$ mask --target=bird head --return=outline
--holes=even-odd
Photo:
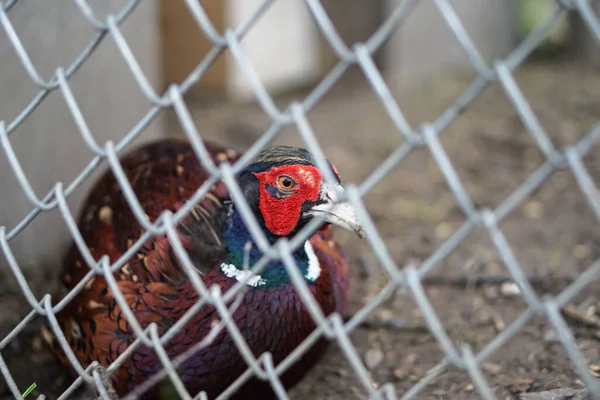
[[[354,208],[350,203],[337,201],[338,195],[336,191],[343,192],[339,174],[334,165],[328,160],[327,164],[338,181],[332,185],[324,181],[322,172],[317,166],[311,154],[305,149],[287,146],[272,146],[261,152],[238,176],[238,181],[246,199],[257,216],[269,232],[276,236],[290,236],[317,216],[322,215],[325,229],[332,224],[340,226],[354,232],[361,237],[364,236],[362,227],[358,219]]]

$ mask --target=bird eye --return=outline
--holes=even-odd
[[[286,189],[291,189],[294,185],[294,180],[288,176],[283,175],[278,178],[278,183],[281,188]]]

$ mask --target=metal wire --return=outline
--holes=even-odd
[[[511,74],[549,34],[555,22],[570,12],[578,13],[600,45],[600,22],[588,0],[556,1],[555,12],[504,58],[488,65],[467,33],[449,0],[433,1],[477,74],[471,85],[434,120],[415,130],[408,122],[371,57],[421,2],[414,0],[403,0],[365,43],[345,44],[319,0],[306,0],[306,4],[321,32],[340,60],[302,102],[294,102],[282,109],[278,107],[252,66],[239,41],[258,23],[274,1],[265,0],[243,25],[227,29],[221,34],[214,28],[201,4],[193,0],[186,0],[190,13],[214,47],[180,85],[172,85],[162,96],[154,91],[121,32],[119,25],[134,12],[139,1],[132,1],[119,12],[100,20],[86,0],[76,0],[76,5],[97,34],[71,65],[58,68],[52,78],[45,80],[38,73],[11,22],[10,11],[16,0],[0,3],[0,23],[29,77],[41,90],[13,121],[0,121],[0,146],[32,208],[28,216],[14,227],[0,226],[0,247],[32,310],[0,343],[0,370],[15,398],[20,398],[20,392],[1,353],[37,314],[46,317],[80,377],[60,398],[66,398],[83,382],[95,385],[101,398],[110,398],[102,382],[141,344],[155,349],[164,369],[126,398],[131,400],[168,375],[180,396],[189,399],[196,395],[187,392],[175,369],[196,351],[210,343],[221,330],[227,329],[248,366],[247,371],[219,397],[225,399],[252,376],[268,380],[279,398],[288,398],[279,378],[321,336],[337,341],[365,393],[372,398],[416,398],[425,387],[448,368],[455,367],[468,374],[481,397],[487,399],[496,398],[480,366],[524,328],[534,316],[545,316],[555,330],[573,364],[593,397],[600,400],[600,385],[591,374],[559,309],[600,273],[600,259],[593,262],[579,278],[555,297],[538,298],[498,224],[529,195],[543,184],[556,169],[569,169],[600,223],[600,195],[581,160],[600,139],[600,122],[575,145],[560,149],[554,146]],[[371,247],[390,279],[389,284],[345,324],[339,314],[323,315],[295,266],[292,254],[314,231],[319,221],[307,225],[296,237],[269,245],[233,177],[286,126],[296,125],[301,138],[321,167],[327,164],[306,115],[353,64],[359,66],[404,142],[358,186],[350,185],[344,195],[356,208]],[[175,233],[175,226],[220,178],[224,181],[264,257],[252,269],[258,273],[270,260],[281,259],[318,328],[279,365],[274,365],[269,352],[255,358],[230,316],[240,303],[244,281],[225,293],[218,287],[207,288],[195,274],[189,258]],[[477,209],[439,138],[460,113],[493,81],[502,86],[546,161],[495,209]],[[421,281],[476,229],[487,232],[529,308],[508,327],[476,354],[467,345],[453,343],[425,293]],[[418,266],[399,266],[391,256],[362,202],[362,197],[399,165],[412,151],[422,146],[429,149],[467,221],[425,260]],[[201,163],[212,176],[176,214],[165,212],[154,224],[149,222],[122,169],[118,156],[152,121],[162,108],[174,109]],[[397,394],[391,384],[374,382],[361,360],[348,334],[400,287],[408,288],[445,356],[430,372],[405,393]],[[228,49],[250,82],[258,102],[273,123],[235,165],[223,164],[217,168],[211,160],[183,99],[183,94],[200,79],[218,56]],[[191,308],[177,323],[160,337],[154,323],[142,330],[112,276],[152,235],[167,235],[202,300]],[[50,192],[39,196],[31,186],[11,145],[10,136],[20,124],[32,114],[49,93],[60,90],[82,137],[95,159],[70,183],[57,182]],[[113,40],[137,84],[152,106],[139,123],[118,142],[99,143],[90,131],[69,85],[69,79],[107,36]],[[58,208],[91,270],[86,277],[58,303],[53,305],[51,295],[36,298],[11,251],[10,243],[39,213]],[[70,194],[95,170],[102,160],[107,160],[145,234],[112,266],[105,257],[96,262],[86,247],[66,201]],[[54,316],[83,289],[88,281],[99,275],[105,277],[137,338],[127,351],[105,369],[94,363],[85,370],[70,349]],[[205,339],[174,360],[169,360],[163,346],[205,305],[214,305],[222,319]],[[326,168],[325,180],[335,179]]]

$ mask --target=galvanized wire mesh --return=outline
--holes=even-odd
[[[239,27],[231,27],[220,33],[215,29],[202,6],[194,0],[185,1],[198,25],[213,44],[213,48],[180,85],[171,85],[162,96],[153,90],[122,34],[118,25],[133,12],[140,1],[132,1],[120,12],[100,21],[86,0],[76,0],[75,5],[97,31],[97,36],[70,65],[58,69],[48,82],[39,75],[11,22],[10,11],[18,0],[12,0],[0,5],[0,22],[30,78],[41,89],[28,106],[12,121],[0,121],[0,144],[24,192],[34,208],[29,215],[14,227],[0,226],[0,245],[10,267],[31,307],[31,312],[0,343],[0,352],[38,315],[46,317],[80,377],[60,398],[67,398],[83,381],[95,385],[102,398],[109,398],[103,379],[110,374],[141,344],[155,348],[165,369],[141,388],[146,389],[163,377],[169,376],[181,398],[191,399],[196,393],[188,393],[175,370],[177,365],[207,343],[222,329],[229,330],[249,368],[220,398],[225,398],[253,376],[270,381],[279,398],[288,398],[279,378],[320,336],[337,341],[367,395],[372,398],[416,398],[425,386],[451,366],[468,373],[481,397],[488,399],[496,398],[480,366],[516,335],[535,316],[547,316],[590,394],[600,399],[600,385],[588,370],[587,364],[559,310],[587,285],[600,270],[600,258],[558,295],[541,298],[537,296],[498,224],[558,169],[570,169],[596,217],[600,222],[600,195],[581,160],[600,139],[600,123],[589,131],[574,145],[559,149],[552,144],[512,74],[548,35],[554,23],[568,12],[579,13],[595,39],[600,43],[600,23],[588,0],[556,1],[556,11],[505,58],[488,65],[465,30],[459,17],[448,0],[433,0],[436,6],[464,50],[477,74],[472,83],[438,118],[417,128],[410,126],[371,57],[421,2],[417,0],[403,0],[367,42],[347,46],[340,37],[319,0],[305,0],[319,28],[339,59],[336,65],[302,102],[293,102],[283,109],[278,107],[254,70],[239,41],[255,26],[274,1],[264,0],[253,16]],[[310,224],[291,240],[283,239],[271,246],[263,235],[254,216],[245,202],[234,176],[286,126],[296,125],[302,139],[329,181],[334,180],[306,115],[352,65],[359,65],[404,141],[359,185],[349,185],[344,196],[356,207],[370,245],[389,278],[389,284],[346,323],[338,314],[324,316],[295,267],[291,253],[311,235],[319,221]],[[254,358],[229,315],[228,302],[240,299],[243,282],[224,294],[218,287],[207,288],[197,277],[173,227],[209,189],[218,179],[223,179],[264,257],[252,269],[258,273],[269,260],[281,259],[319,328],[283,362],[274,366],[269,353]],[[495,209],[478,209],[467,192],[439,138],[446,129],[486,86],[494,82],[501,84],[546,160],[520,186]],[[507,271],[518,285],[529,308],[476,355],[469,346],[453,343],[424,291],[421,280],[430,272],[475,230],[486,230],[501,256]],[[467,221],[419,266],[400,266],[390,255],[362,201],[362,197],[404,160],[412,150],[424,147],[430,150]],[[148,221],[123,172],[117,157],[152,121],[163,108],[174,109],[203,166],[212,176],[176,214],[164,213],[154,224]],[[401,286],[409,289],[446,357],[406,393],[396,393],[392,383],[374,382],[348,336],[367,316]],[[209,157],[182,95],[200,79],[217,57],[228,50],[251,83],[259,104],[273,123],[237,163],[216,166]],[[169,238],[203,300],[195,306],[163,336],[159,337],[154,323],[144,330],[132,315],[112,276],[152,235],[165,235]],[[138,85],[153,105],[139,123],[118,142],[98,143],[90,131],[69,86],[69,79],[86,60],[100,42],[108,38],[114,41]],[[32,114],[48,93],[56,90],[60,91],[88,148],[96,156],[72,182],[58,182],[50,192],[40,197],[33,190],[11,145],[10,136],[20,124]],[[137,337],[130,349],[104,370],[93,364],[85,370],[71,352],[54,316],[96,275],[105,276]],[[96,262],[83,242],[66,199],[94,170],[102,159],[107,160],[145,233],[118,261],[110,265],[106,257]],[[10,242],[41,212],[58,208],[90,268],[88,276],[57,304],[53,304],[51,294],[36,298],[11,251]],[[215,305],[223,320],[208,337],[175,360],[169,360],[163,346],[201,306]],[[0,370],[16,399],[21,393],[1,355]]]

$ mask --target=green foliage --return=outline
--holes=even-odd
[[[554,14],[557,9],[557,2],[550,0],[520,0],[517,9],[517,30],[520,37],[523,38],[540,26],[544,21]],[[570,36],[570,27],[568,18],[564,17],[555,23],[548,37],[543,42],[541,46],[541,51],[545,48],[565,45]]]

